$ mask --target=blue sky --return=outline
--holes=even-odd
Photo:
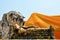
[[[41,14],[50,15],[60,15],[60,0],[0,0],[0,19],[1,21],[2,17],[3,14],[12,10],[21,12],[23,16],[24,15],[25,16],[25,20],[27,20],[30,16],[32,13],[33,12],[40,12]]]

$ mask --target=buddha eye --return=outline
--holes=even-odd
[[[9,16],[12,18],[13,14],[12,12]]]

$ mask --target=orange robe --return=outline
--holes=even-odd
[[[36,26],[40,28],[49,28],[51,24],[53,26],[54,30],[55,39],[56,37],[57,39],[60,38],[60,16],[49,16],[43,15],[39,13],[32,13],[32,14],[29,19],[25,22],[24,26],[27,26],[25,27],[32,26],[30,25]]]

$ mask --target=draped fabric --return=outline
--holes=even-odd
[[[29,19],[25,22],[24,26],[28,27],[31,26],[36,26],[40,28],[49,28],[51,24],[53,26],[54,30],[54,34],[55,38],[60,38],[60,34],[59,36],[60,32],[60,16],[59,15],[55,16],[49,16],[43,15],[39,13],[32,13],[32,14]]]

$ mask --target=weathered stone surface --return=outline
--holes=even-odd
[[[17,29],[15,30],[13,35],[11,37],[12,39],[16,38],[17,39],[53,39],[54,37],[54,32],[53,34],[54,29],[51,27],[49,28],[33,28],[23,29],[26,31],[21,31],[21,29]],[[21,32],[18,32],[19,31]]]

